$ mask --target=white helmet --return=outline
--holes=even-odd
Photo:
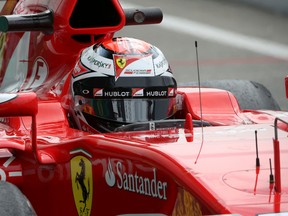
[[[71,93],[73,99],[71,105],[72,112],[79,129],[92,132],[106,132],[111,131],[120,126],[131,123],[165,119],[171,117],[176,111],[176,91],[177,85],[171,71],[168,63],[162,52],[156,47],[148,43],[137,39],[122,37],[110,39],[98,44],[89,47],[83,50],[79,59],[75,66],[72,76],[71,83]]]

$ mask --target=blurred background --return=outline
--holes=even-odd
[[[159,7],[163,11],[164,17],[162,23],[157,25],[127,26],[115,35],[139,38],[155,45],[163,51],[171,66],[178,82],[197,81],[197,67],[195,41],[198,41],[198,46],[200,77],[201,81],[209,80],[232,79],[239,79],[252,80],[263,84],[268,88],[283,110],[288,110],[288,105],[285,92],[284,79],[288,74],[288,0],[169,0],[120,0],[123,8],[144,7]]]

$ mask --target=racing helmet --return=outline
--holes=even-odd
[[[78,60],[72,72],[71,83],[72,100],[71,107],[75,122],[78,128],[92,133],[113,131],[118,127],[128,124],[138,122],[144,122],[169,118],[177,111],[176,104],[176,94],[177,84],[174,78],[169,65],[162,52],[156,47],[148,43],[138,39],[123,37],[116,37],[104,41],[86,48],[82,51]]]

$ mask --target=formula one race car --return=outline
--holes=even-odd
[[[145,83],[154,83],[149,74],[167,67],[167,63],[160,50],[143,43],[130,45],[131,39],[119,41],[131,50],[137,46],[142,53],[136,57],[124,55],[119,47],[111,54],[108,48],[116,41],[112,36],[126,25],[156,24],[162,21],[162,11],[156,8],[123,9],[117,0],[56,0],[8,0],[0,2],[1,11],[0,24],[1,37],[0,64],[0,133],[0,215],[7,215],[137,215],[141,216],[188,215],[288,215],[288,162],[287,127],[288,113],[281,110],[266,87],[251,81],[220,81],[201,83],[201,87],[196,83],[176,84],[169,67],[165,69],[166,78],[161,75],[161,83],[167,83],[166,87],[147,89],[139,84],[137,75],[145,77]],[[107,90],[105,86],[129,78],[132,89],[118,88],[114,91]],[[100,125],[109,126],[109,131],[97,132],[82,123],[95,121]],[[141,103],[128,102],[121,106],[114,101],[120,98],[129,99],[131,95],[141,98]],[[133,116],[134,122],[128,120],[127,114],[143,108],[147,104],[146,115]],[[97,72],[99,68],[106,70],[108,75],[99,74],[90,81],[79,79]],[[165,108],[173,113],[173,118],[164,118],[167,113],[164,108],[156,110],[157,103],[169,105]],[[126,119],[129,124],[118,125],[112,130],[116,119]],[[148,68],[141,70],[131,66],[145,61]],[[180,102],[181,106],[170,106],[171,101]],[[103,86],[89,89],[92,82]],[[71,111],[71,102],[80,109]],[[163,116],[153,120],[148,116]],[[77,123],[74,119],[76,115],[81,117]],[[115,121],[107,124],[109,116]],[[107,61],[108,56],[114,60]],[[69,94],[72,88],[74,95]],[[106,112],[113,110],[111,115]]]

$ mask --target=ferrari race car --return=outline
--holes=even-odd
[[[162,21],[162,11],[156,8],[123,9],[117,0],[56,0],[8,0],[0,2],[1,11],[0,24],[1,36],[0,67],[0,134],[0,215],[80,215],[156,216],[221,215],[268,215],[288,215],[288,153],[287,136],[288,113],[281,110],[269,92],[263,85],[250,81],[227,80],[211,82],[203,82],[200,87],[197,82],[178,84],[175,94],[182,100],[181,112],[177,112],[177,118],[137,122],[118,127],[115,131],[95,134],[73,127],[68,110],[71,74],[82,51],[95,44],[100,44],[112,38],[115,33],[127,25],[156,24]]]

